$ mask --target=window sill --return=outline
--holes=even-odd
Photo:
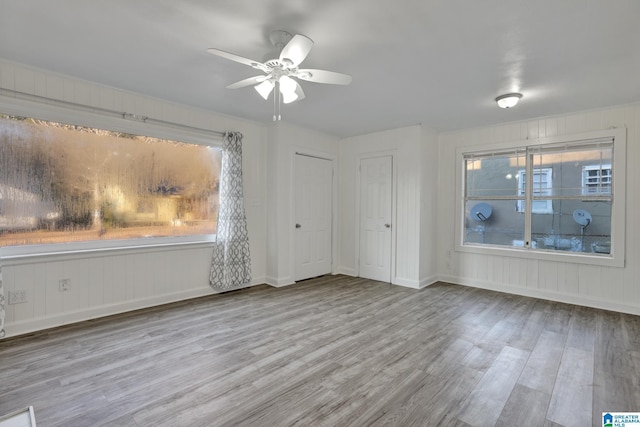
[[[550,250],[488,245],[480,245],[466,244],[464,245],[456,245],[455,250],[459,252],[498,256],[505,257],[523,258],[535,260],[551,261],[569,263],[583,264],[613,267],[624,267],[624,258],[606,254],[567,252]]]
[[[204,235],[173,238],[137,239],[130,241],[96,241],[78,242],[62,244],[14,246],[0,248],[0,257],[3,266],[39,263],[71,258],[77,259],[124,255],[138,253],[162,252],[183,249],[191,249],[201,247],[211,247],[215,241],[215,235]]]

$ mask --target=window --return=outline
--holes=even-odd
[[[583,167],[582,178],[582,184],[583,194],[587,195],[592,194],[611,194],[611,180],[612,176],[610,163],[604,165],[589,165]]]
[[[0,246],[13,246],[102,240],[126,240],[182,236],[208,235],[216,232],[218,201],[218,185],[221,151],[214,147],[34,119],[0,115]]]
[[[617,267],[624,264],[624,219],[625,129],[615,129],[573,138],[561,137],[541,140],[532,146],[528,140],[521,143],[498,144],[482,149],[458,149],[462,181],[460,188],[456,250],[476,252],[510,251],[517,256],[532,256],[545,259],[554,259],[564,256],[578,262],[594,262]]]
[[[532,173],[533,177],[533,196],[547,196],[551,194],[552,186],[552,168],[546,168],[544,169],[534,169]],[[538,200],[532,202],[532,212],[538,214],[553,214],[552,200]],[[526,182],[526,171],[521,169],[518,173],[518,196],[525,196]],[[519,212],[524,212],[524,200],[519,200],[516,205],[516,210]]]

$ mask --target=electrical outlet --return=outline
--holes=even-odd
[[[70,288],[71,279],[60,279],[59,282],[59,291],[61,292],[68,291]]]
[[[8,294],[8,304],[12,305],[13,304],[27,303],[27,291],[25,290],[15,290],[13,291],[9,291]]]

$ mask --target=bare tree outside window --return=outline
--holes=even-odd
[[[0,115],[0,246],[157,237],[213,234],[216,230],[221,152],[217,148],[174,141],[38,120]]]

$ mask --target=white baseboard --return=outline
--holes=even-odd
[[[275,287],[282,287],[290,285],[295,284],[295,281],[292,280],[292,278],[282,278],[280,279],[272,277],[267,276],[264,283],[265,283],[270,286]]]
[[[297,282],[285,282],[276,284],[271,284],[267,283],[271,286],[277,288],[285,287],[288,286],[293,285]]]
[[[439,281],[460,285],[485,289],[495,291],[530,297],[565,303],[631,314],[636,315],[640,315],[640,307],[623,304],[615,301],[610,301],[591,298],[578,295],[539,289],[525,288],[497,283],[489,281],[466,278],[460,278],[455,276],[445,275],[438,276]]]
[[[266,277],[262,276],[263,277],[253,278],[251,282],[246,286],[240,287],[242,288],[254,286],[259,285],[267,284]]]
[[[392,283],[395,285],[417,289],[421,289],[431,285],[438,281],[438,276],[429,276],[429,277],[421,279],[418,281],[411,279],[395,278]]]
[[[438,277],[434,275],[426,278],[421,279],[419,283],[420,290],[421,289],[427,287],[439,281]]]
[[[416,280],[400,278],[395,277],[397,278],[392,279],[392,284],[410,288],[415,289],[420,289],[420,282]]]
[[[10,323],[5,324],[6,338],[30,333],[55,327],[145,308],[220,293],[208,287],[187,290],[166,294],[84,309],[45,317]],[[445,275],[424,278],[419,281],[404,279],[396,279],[394,284],[420,290],[438,281],[531,297],[631,314],[640,315],[640,307],[623,304],[613,301],[601,300],[577,295],[538,289],[524,288],[486,281]],[[243,288],[265,283],[274,287],[282,287],[296,283],[289,278],[279,279],[267,277],[261,277],[253,280]],[[345,271],[338,274],[347,274]]]
[[[127,312],[195,298],[222,293],[208,286],[206,287],[198,288],[171,293],[132,300],[62,313],[44,317],[9,323],[5,324],[6,338],[35,332],[56,327],[123,313]],[[264,284],[263,278],[259,278],[246,285],[232,289],[234,290],[247,288],[259,284]]]
[[[16,336],[65,325],[131,311],[204,296],[219,293],[209,287],[207,287],[138,299],[117,303],[88,308],[54,315],[10,323],[5,325],[6,337]]]
[[[343,267],[339,267],[335,270],[337,271],[333,274],[341,274],[354,277],[358,277],[356,276],[358,275],[356,269]]]

